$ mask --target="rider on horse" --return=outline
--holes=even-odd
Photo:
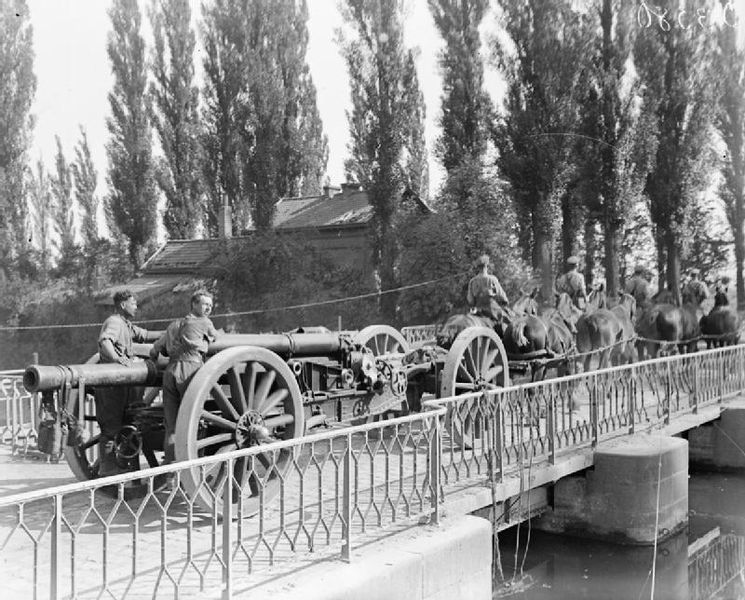
[[[584,309],[587,303],[587,298],[585,280],[583,274],[579,272],[578,267],[579,259],[575,256],[570,256],[567,260],[568,270],[562,275],[557,278],[555,285],[556,294],[566,293],[571,298],[573,303],[580,309]]]
[[[508,304],[508,299],[497,277],[489,272],[489,266],[490,260],[488,255],[484,254],[477,259],[475,266],[479,269],[479,273],[470,279],[467,292],[467,303],[472,312],[489,317],[499,323],[504,313],[504,309]]]

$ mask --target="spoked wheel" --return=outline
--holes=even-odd
[[[77,480],[84,481],[99,478],[100,458],[99,447],[100,431],[96,416],[96,406],[93,394],[86,394],[81,407],[80,396],[75,391],[68,400],[67,411],[74,419],[76,426],[69,431],[70,440],[63,450],[65,458]],[[125,425],[117,435],[114,442],[118,452],[118,462],[123,472],[158,466],[162,461],[160,455],[160,444],[152,445],[153,435],[142,436],[132,425]],[[148,482],[144,480],[132,480],[124,485],[125,499],[138,498],[148,491]],[[159,388],[155,387],[139,388],[142,394],[142,402],[149,405],[159,393]],[[154,490],[160,489],[165,483],[165,476],[159,476],[154,483]],[[107,494],[118,495],[118,486],[101,488]],[[86,364],[99,364],[99,354],[94,354]],[[162,434],[154,436],[159,442]]]
[[[477,327],[468,327],[457,336],[448,353],[443,369],[439,396],[443,398],[509,386],[509,376],[507,356],[502,342],[495,332],[487,328]],[[484,415],[470,403],[465,402],[459,405],[454,404],[447,414],[446,421],[449,430],[453,432],[454,441],[465,449],[473,447],[474,439],[479,436],[484,422]]]
[[[300,390],[294,375],[284,360],[270,350],[254,347],[234,347],[222,351],[208,360],[192,379],[182,400],[176,424],[175,457],[180,461],[221,454],[234,450],[300,437],[304,431],[304,416]],[[230,485],[233,504],[237,507],[242,501],[243,517],[258,512],[260,503],[269,501],[279,493],[281,478],[293,459],[293,449],[281,449],[236,459],[230,480],[223,461],[206,467],[196,467],[182,472],[182,482],[187,493],[209,511],[215,506],[221,511],[225,485]]]
[[[408,352],[409,348],[409,344],[400,332],[393,328],[387,325],[371,325],[358,332],[353,338],[353,342],[364,346],[370,349],[373,353],[375,357],[388,354],[399,354]]]

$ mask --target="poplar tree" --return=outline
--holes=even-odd
[[[166,204],[163,221],[168,237],[186,239],[193,237],[202,217],[202,187],[199,103],[198,89],[194,83],[194,50],[196,42],[195,34],[191,27],[191,12],[189,0],[156,0],[151,7],[150,18],[153,34],[152,68],[153,78],[150,88],[153,109],[152,120],[164,156],[156,165],[156,179],[165,196]]]
[[[348,31],[340,30],[337,36],[348,68],[353,108],[347,115],[350,128],[350,156],[345,162],[346,177],[357,181],[367,190],[373,210],[373,258],[378,274],[380,288],[384,290],[396,288],[396,265],[399,248],[395,233],[395,220],[406,185],[417,178],[411,158],[424,155],[423,140],[411,132],[421,131],[415,123],[423,118],[424,111],[412,53],[403,43],[402,0],[347,0],[342,6],[342,15]],[[383,315],[391,320],[395,319],[396,299],[394,293],[381,296],[381,308]]]
[[[26,224],[27,202],[24,179],[29,144],[34,121],[30,111],[33,102],[37,84],[33,69],[34,56],[33,47],[33,33],[26,0],[8,0],[0,8],[0,141],[0,230],[0,269],[7,267],[27,246]]]
[[[81,127],[79,140],[75,147],[75,159],[71,165],[72,176],[74,182],[75,196],[78,206],[81,224],[80,228],[83,247],[87,252],[99,238],[98,221],[98,210],[100,201],[96,194],[97,180],[98,174],[91,157],[86,131]]]
[[[717,65],[722,76],[718,85],[719,106],[714,122],[726,148],[721,165],[723,177],[718,193],[724,204],[727,218],[733,234],[736,272],[737,301],[738,309],[745,309],[745,278],[743,274],[745,259],[745,236],[743,230],[745,223],[745,51],[738,45],[737,34],[739,21],[735,12],[731,8],[724,15],[725,19],[718,31]]]
[[[59,136],[55,136],[57,151],[55,157],[55,174],[50,178],[52,195],[54,200],[54,225],[58,238],[58,250],[60,254],[60,262],[64,260],[75,251],[74,209],[72,189],[73,185],[71,171],[64,154]]]
[[[713,170],[712,125],[714,100],[711,73],[713,52],[713,37],[703,34],[697,27],[662,27],[656,22],[649,27],[641,28],[635,46],[635,65],[646,88],[643,109],[654,116],[655,127],[658,132],[655,165],[647,176],[646,191],[649,196],[652,221],[657,228],[658,256],[664,256],[666,263],[658,265],[662,283],[664,273],[668,287],[674,294],[679,295],[681,258],[687,255],[692,234],[692,220],[695,206],[710,183],[710,174]],[[701,6],[701,2],[687,2],[680,6],[677,0],[664,1],[660,10],[673,14],[684,9],[691,15]],[[714,7],[708,2],[708,11]]]
[[[50,178],[41,160],[38,160],[34,170],[30,171],[28,188],[29,192],[29,204],[31,209],[30,240],[38,251],[39,261],[39,270],[43,277],[47,276],[52,266],[53,252],[53,246],[52,233],[54,229],[53,223],[56,213]]]
[[[136,271],[143,262],[145,253],[153,242],[157,223],[157,190],[153,167],[149,99],[146,93],[147,71],[144,40],[140,33],[141,17],[137,0],[114,0],[109,12],[112,23],[112,30],[108,35],[107,50],[114,76],[114,87],[108,96],[111,113],[106,122],[111,137],[106,147],[109,164],[108,178],[110,191],[106,203],[113,223],[127,240],[130,260]]]
[[[497,38],[493,49],[507,82],[503,116],[495,129],[494,140],[499,152],[498,164],[501,174],[510,185],[518,218],[521,246],[529,249],[532,266],[541,273],[543,298],[553,298],[553,248],[560,221],[560,201],[571,178],[574,165],[572,160],[573,138],[566,133],[576,131],[578,90],[587,49],[580,14],[573,11],[571,0],[530,0],[520,4],[507,0],[500,0],[501,16],[500,21],[509,40]]]

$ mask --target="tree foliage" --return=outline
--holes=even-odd
[[[26,248],[26,196],[24,188],[24,174],[26,167],[26,154],[34,121],[30,113],[36,89],[36,78],[33,72],[34,53],[33,48],[33,34],[26,0],[7,0],[0,8],[0,141],[0,240],[0,264],[5,269]]]
[[[55,157],[55,172],[51,179],[51,188],[54,200],[55,211],[54,218],[54,225],[57,235],[57,248],[61,258],[67,253],[72,252],[75,246],[75,227],[74,218],[75,212],[73,204],[73,181],[70,167],[64,154],[59,136],[55,136],[57,151]]]
[[[726,148],[721,165],[723,175],[719,192],[734,239],[737,297],[738,308],[745,309],[745,278],[743,272],[745,260],[745,235],[743,231],[745,224],[745,51],[738,45],[737,34],[739,22],[735,15],[727,14],[728,19],[720,26],[717,39],[718,43],[716,61],[718,72],[722,73],[718,88],[719,104],[715,119],[715,124]]]
[[[544,297],[550,297],[553,284],[552,250],[560,218],[559,203],[574,167],[571,157],[573,139],[568,133],[577,130],[577,95],[587,52],[586,28],[582,26],[583,15],[573,10],[570,0],[530,0],[524,4],[502,0],[498,3],[502,12],[501,21],[506,37],[496,37],[494,50],[507,82],[504,113],[495,131],[494,140],[499,152],[498,164],[501,172],[510,185],[518,217],[521,244],[525,249],[530,248],[532,265],[541,272]]]
[[[153,3],[150,14],[154,43],[152,54],[152,66],[153,80],[150,86],[150,94],[152,98],[152,123],[158,135],[163,156],[156,166],[156,179],[165,196],[166,206],[163,215],[163,223],[169,238],[186,239],[193,238],[202,218],[202,183],[200,134],[201,129],[198,111],[199,98],[198,89],[194,83],[194,50],[196,42],[195,34],[191,27],[191,9],[189,0],[159,0]]]
[[[491,101],[484,88],[484,70],[479,29],[488,8],[488,0],[429,0],[429,7],[436,26],[445,44],[438,59],[443,81],[440,122],[442,133],[436,150],[445,170],[449,172],[474,158],[482,159],[487,148],[488,127],[492,111]]]
[[[635,47],[635,64],[647,91],[642,109],[654,115],[658,138],[654,168],[649,173],[646,182],[646,190],[650,198],[651,218],[658,231],[659,255],[666,254],[666,264],[659,265],[660,273],[665,273],[668,287],[676,294],[680,287],[680,260],[689,254],[692,235],[693,210],[710,182],[714,156],[712,150],[713,87],[711,83],[712,49],[712,37],[701,33],[697,28],[672,27],[667,31],[660,27],[651,27],[640,30]],[[693,15],[699,7],[711,11],[713,2],[693,0],[684,3],[683,8]],[[667,9],[669,14],[681,9],[677,1],[662,1],[662,8]]]
[[[80,229],[83,248],[88,251],[100,236],[98,225],[98,212],[100,200],[96,195],[97,181],[97,171],[91,157],[86,131],[81,127],[79,140],[75,147],[75,159],[70,166],[75,190],[75,198],[77,202],[80,218]]]
[[[348,69],[353,109],[348,115],[351,141],[349,148],[350,157],[345,161],[346,177],[359,181],[368,192],[374,212],[372,226],[374,261],[382,290],[396,287],[396,265],[399,248],[395,233],[395,219],[400,203],[401,194],[407,186],[421,181],[421,157],[425,156],[421,126],[413,125],[425,115],[412,52],[404,46],[402,0],[347,0],[341,8],[346,28],[338,31],[338,40]],[[387,294],[383,297],[383,314],[392,321],[395,317],[396,298],[394,294]]]
[[[114,86],[108,96],[111,114],[107,119],[107,125],[110,135],[106,148],[109,162],[109,192],[107,204],[113,224],[127,239],[130,261],[136,270],[142,264],[146,252],[154,240],[157,220],[157,194],[152,155],[152,135],[149,114],[149,98],[146,93],[147,71],[144,40],[141,34],[141,14],[136,0],[114,0],[109,12],[113,28],[108,37],[107,49],[114,77]]]
[[[54,246],[53,239],[54,222],[56,215],[56,208],[51,186],[51,179],[44,166],[43,162],[39,159],[34,170],[29,173],[29,180],[28,184],[30,212],[30,240],[38,252],[39,269],[42,277],[46,277],[52,267]]]

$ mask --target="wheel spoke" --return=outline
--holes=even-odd
[[[201,417],[202,418],[220,427],[229,431],[235,431],[236,427],[236,422],[231,421],[220,416],[205,410],[202,410]]]
[[[219,406],[223,414],[231,418],[236,422],[240,416],[218,384],[214,384],[212,387],[212,396]]]
[[[289,396],[289,391],[285,388],[280,388],[271,393],[257,410],[263,417],[269,413]]]
[[[265,426],[270,429],[275,429],[281,426],[285,426],[291,424],[295,422],[295,417],[291,414],[284,414],[269,418],[264,421]]]
[[[464,363],[465,359],[462,357],[458,367],[458,376],[455,378],[461,380],[466,379],[475,384],[475,380],[473,376],[468,370]]]
[[[252,407],[257,408],[263,405],[276,378],[276,371],[272,370],[268,370],[262,378],[257,388]]]
[[[473,383],[461,382],[455,382],[454,386],[455,390],[468,390],[472,391],[475,390],[475,386]]]
[[[234,366],[228,370],[228,378],[231,391],[231,400],[234,407],[239,414],[243,414],[247,411],[247,407],[244,388],[243,389],[243,384],[235,366]]]
[[[257,374],[256,363],[252,362],[247,362],[243,376],[246,405],[244,412],[254,405],[254,400],[256,388]]]
[[[488,370],[490,366],[494,363],[494,360],[497,356],[499,352],[498,348],[492,346],[485,354],[484,360],[482,363],[482,373]]]
[[[468,372],[472,375],[471,379],[475,378],[473,377],[478,376],[479,372],[474,361],[472,354],[468,348],[464,353],[465,358],[467,358],[467,364]]]
[[[485,381],[490,382],[496,383],[496,379],[499,374],[503,372],[503,367],[500,365],[498,365],[493,367],[486,372]]]
[[[223,433],[196,440],[196,446],[198,450],[211,446],[218,444],[223,444],[228,443],[233,441],[234,437],[233,433]]]
[[[376,335],[373,339],[375,347],[375,355],[377,356],[381,354],[380,350],[379,341],[380,337]]]
[[[97,444],[100,438],[100,434],[96,434],[98,435],[93,436],[88,440],[77,447],[82,451],[85,451]]]

